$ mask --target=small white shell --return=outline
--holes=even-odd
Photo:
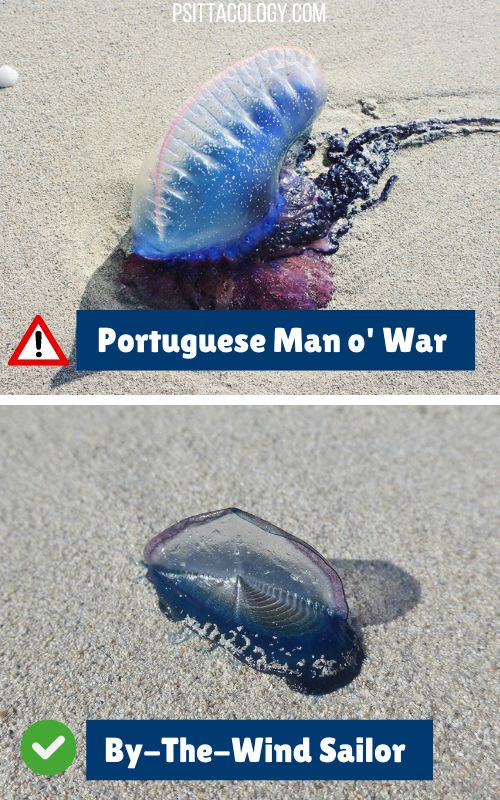
[[[19,76],[17,71],[13,68],[7,65],[2,65],[0,68],[0,88],[7,88],[15,85],[17,81]]]

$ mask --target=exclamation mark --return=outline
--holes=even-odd
[[[42,355],[41,349],[42,345],[42,333],[40,330],[36,330],[35,333],[36,353],[36,357],[41,359]]]

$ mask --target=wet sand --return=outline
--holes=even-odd
[[[0,603],[2,609],[0,794],[5,800],[147,798],[333,798],[494,798],[497,718],[494,702],[495,616],[499,458],[491,443],[498,426],[498,409],[470,408],[119,408],[5,408],[0,415],[1,530]],[[153,588],[137,579],[143,546],[154,534],[185,516],[232,505],[248,510],[305,539],[332,560],[343,580],[352,615],[362,630],[367,656],[359,678],[339,692],[316,699],[291,692],[280,679],[247,669],[219,648],[208,654],[199,639],[176,645],[182,629],[161,615]],[[88,783],[84,781],[84,727],[86,718],[271,718],[283,719],[434,718],[435,730],[435,780],[431,783]],[[64,776],[44,779],[32,775],[17,756],[21,733],[35,720],[50,717],[68,723],[77,736],[80,754]]]
[[[211,75],[240,58],[266,46],[290,44],[308,48],[318,56],[329,90],[329,101],[316,127],[335,130],[347,125],[352,135],[374,124],[459,115],[498,115],[498,67],[495,57],[494,2],[457,2],[438,4],[429,0],[402,3],[361,1],[328,3],[327,21],[322,25],[254,25],[240,26],[172,24],[169,2],[36,2],[12,0],[0,6],[0,58],[19,69],[18,85],[0,92],[0,255],[2,267],[0,393],[165,393],[169,394],[284,393],[497,393],[498,346],[496,180],[492,165],[498,157],[498,138],[493,134],[459,137],[397,154],[392,166],[399,177],[387,203],[359,216],[332,261],[337,289],[331,308],[471,308],[477,311],[477,370],[473,373],[107,373],[76,376],[49,368],[12,369],[4,366],[34,315],[41,312],[68,355],[72,349],[77,307],[124,308],[122,289],[113,281],[110,259],[130,227],[129,208],[134,178],[145,154],[166,128],[179,104]],[[363,112],[360,99],[375,98],[378,120]]]

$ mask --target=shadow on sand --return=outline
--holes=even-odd
[[[349,605],[353,624],[361,628],[376,625],[382,625],[405,615],[418,604],[421,598],[420,583],[408,573],[390,562],[379,560],[353,560],[331,559],[330,563],[341,578]]]
[[[146,307],[123,284],[120,278],[130,241],[130,230],[128,230],[102,265],[93,273],[86,286],[79,304],[79,310],[96,310],[137,309]],[[74,340],[69,358],[70,364],[57,371],[51,382],[51,388],[54,389],[79,379],[90,373],[76,370],[76,348]]]

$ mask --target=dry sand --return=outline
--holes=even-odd
[[[0,92],[0,259],[2,268],[0,390],[4,393],[428,393],[496,393],[498,339],[495,208],[497,181],[493,166],[499,140],[492,134],[457,138],[399,154],[393,163],[400,178],[387,203],[358,217],[334,261],[337,289],[332,308],[472,308],[477,310],[477,370],[473,373],[106,373],[51,383],[54,369],[15,369],[3,367],[35,313],[42,313],[68,354],[72,348],[76,307],[121,308],[118,288],[108,278],[110,257],[130,226],[129,209],[133,181],[144,155],[165,129],[177,106],[210,75],[243,56],[269,45],[300,45],[313,51],[321,62],[329,89],[329,103],[317,126],[336,130],[345,125],[355,134],[375,121],[361,112],[360,98],[376,98],[381,123],[439,116],[497,114],[498,59],[495,54],[498,5],[492,0],[347,1],[327,2],[328,18],[324,25],[261,25],[235,26],[172,24],[170,2],[124,0],[113,2],[5,0],[0,3],[0,62],[12,63],[21,75],[16,87]]]
[[[498,426],[497,408],[367,408],[27,408],[0,411],[2,494],[0,499],[2,644],[0,674],[3,684],[0,796],[6,800],[109,798],[327,798],[495,798],[496,723],[494,672],[498,546],[498,454],[491,443]],[[347,688],[316,700],[290,692],[280,680],[243,667],[224,651],[200,652],[200,640],[175,645],[171,637],[182,629],[160,614],[152,587],[134,579],[144,543],[155,533],[184,516],[230,505],[241,506],[304,538],[333,561],[343,578],[352,613],[363,626],[367,657],[360,676]],[[395,718],[433,718],[435,722],[435,781],[418,783],[90,783],[84,781],[84,724],[86,718]],[[67,722],[77,735],[80,755],[64,776],[45,780],[30,773],[18,757],[19,737],[29,724],[46,716]]]

